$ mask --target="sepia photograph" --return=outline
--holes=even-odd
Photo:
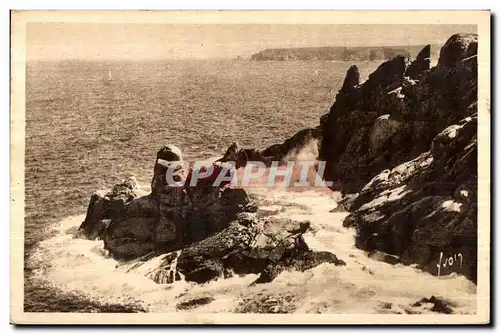
[[[16,324],[426,324],[489,324],[490,316],[490,11],[11,11],[11,323]]]

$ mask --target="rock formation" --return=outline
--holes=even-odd
[[[284,143],[272,145],[262,150],[253,148],[247,149],[240,147],[238,143],[233,143],[226,151],[222,158],[216,160],[219,162],[226,162],[231,161],[235,162],[237,168],[245,166],[248,161],[258,161],[263,162],[269,167],[273,161],[277,161],[280,163],[286,163],[287,160],[293,160],[302,149],[307,148],[311,151],[314,151],[314,157],[311,159],[316,159],[319,150],[318,145],[321,135],[321,131],[320,127],[307,129],[301,130],[283,142]]]
[[[435,137],[429,149],[414,159],[397,166],[391,170],[384,170],[363,187],[359,194],[350,204],[350,215],[344,220],[344,227],[356,227],[356,246],[367,251],[379,250],[397,256],[404,265],[416,264],[421,268],[435,275],[444,275],[454,272],[461,273],[475,281],[477,261],[477,114],[445,129]]]
[[[342,189],[347,195],[338,207],[351,212],[344,221],[344,226],[356,228],[356,246],[367,251],[391,255],[391,261],[417,265],[424,270],[436,275],[445,275],[456,271],[476,281],[477,258],[477,35],[458,34],[451,37],[442,48],[438,65],[428,70],[428,47],[424,48],[411,64],[403,57],[396,57],[384,63],[362,84],[356,82],[357,70],[354,66],[348,71],[345,82],[328,114],[323,120],[320,158],[327,161],[326,177],[330,180],[340,181]]]
[[[368,256],[389,263],[417,264],[420,268],[436,275],[446,275],[452,272],[461,273],[475,282],[477,261],[477,34],[457,34],[450,37],[440,51],[439,61],[436,67],[430,68],[430,45],[425,46],[412,62],[401,54],[383,63],[361,84],[359,69],[355,65],[350,68],[331,108],[320,120],[320,132],[319,159],[328,162],[324,177],[345,193],[344,199],[334,211],[350,211],[343,226],[356,228],[356,246],[368,251]],[[243,150],[235,148],[230,155]]]
[[[427,150],[434,137],[445,128],[476,112],[477,108],[477,58],[471,51],[477,49],[477,35],[453,35],[441,50],[439,65],[429,70],[427,67],[428,45],[421,51],[415,61],[411,63],[404,56],[398,56],[385,62],[360,85],[356,79],[359,75],[356,66],[351,67],[331,109],[322,121],[322,138],[320,148],[320,159],[327,162],[326,179],[343,183],[343,190],[347,193],[357,192],[370,180],[382,170],[389,169],[414,158]]]
[[[356,228],[356,246],[367,251],[370,257],[389,263],[417,264],[420,268],[436,275],[445,275],[456,271],[476,281],[477,248],[477,34],[458,34],[451,37],[441,49],[438,65],[430,69],[430,46],[425,46],[413,61],[400,54],[381,64],[362,84],[357,66],[350,68],[329,112],[321,118],[319,127],[300,131],[284,142],[262,150],[242,148],[235,142],[214,165],[215,175],[222,172],[221,162],[235,161],[237,168],[245,166],[248,161],[270,162],[293,160],[305,147],[327,163],[324,178],[337,184],[345,195],[337,210],[350,211],[343,224],[346,228]],[[204,179],[195,186],[189,185],[193,172],[182,167],[182,154],[176,147],[166,146],[157,153],[151,194],[137,198],[134,181],[128,180],[116,186],[106,194],[96,193],[92,195],[86,218],[79,230],[90,239],[100,238],[113,256],[119,260],[137,259],[138,265],[153,256],[163,255],[161,264],[147,275],[159,283],[169,283],[182,278],[199,283],[236,274],[260,274],[255,283],[270,282],[283,270],[306,270],[324,262],[346,265],[332,253],[311,251],[302,236],[309,228],[309,223],[260,216],[245,190],[226,184],[212,186],[213,177]],[[186,181],[183,186],[167,183],[167,169],[173,165],[177,166],[172,174],[173,181]]]
[[[132,180],[124,181],[105,194],[96,193],[92,195],[86,218],[80,227],[81,233],[89,239],[103,239],[105,248],[118,260],[138,259],[138,265],[154,256],[165,255],[160,266],[148,275],[158,283],[170,283],[182,277],[186,280],[199,283],[236,274],[261,274],[256,283],[272,281],[282,270],[306,270],[324,262],[346,265],[332,253],[311,251],[302,236],[309,228],[309,223],[275,218],[257,216],[257,206],[251,202],[245,190],[241,188],[233,188],[228,183],[214,186],[214,177],[201,178],[193,187],[190,182],[194,171],[182,169],[182,153],[175,146],[166,146],[158,152],[154,170],[151,194],[137,198],[135,184]],[[176,182],[185,181],[183,185],[167,183],[167,167],[173,167]],[[224,169],[214,164],[215,175]]]
[[[411,62],[406,72],[406,76],[413,79],[419,79],[421,75],[430,69],[431,61],[431,46],[427,45],[419,52],[415,60]]]

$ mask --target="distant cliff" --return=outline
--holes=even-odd
[[[349,61],[367,61],[384,60],[392,58],[398,55],[403,55],[409,58],[414,58],[425,45],[407,45],[409,46],[369,47],[316,47],[294,48],[288,48],[266,49],[258,53],[252,55],[250,59],[253,61],[263,61],[308,60],[326,60]],[[431,45],[431,57],[436,59],[439,55],[440,45]]]

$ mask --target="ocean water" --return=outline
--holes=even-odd
[[[312,247],[331,251],[349,264],[343,268],[325,264],[302,273],[285,271],[273,283],[248,287],[256,276],[237,277],[197,286],[184,282],[160,286],[143,275],[156,260],[129,272],[104,252],[102,242],[74,239],[74,232],[83,220],[91,193],[95,190],[108,188],[128,175],[133,174],[148,192],[156,151],[168,142],[179,146],[188,160],[206,159],[222,154],[232,142],[237,141],[245,147],[263,147],[280,142],[303,128],[316,126],[340,87],[351,63],[335,62],[164,61],[150,62],[96,62],[66,61],[29,63],[27,69],[26,108],[25,307],[26,311],[130,311],[133,307],[117,307],[121,305],[132,305],[151,312],[173,311],[178,303],[193,298],[209,297],[214,301],[195,309],[191,312],[237,312],[380,313],[431,312],[424,306],[418,309],[408,305],[424,297],[441,296],[453,302],[457,312],[468,313],[475,311],[475,286],[461,276],[435,277],[410,267],[393,266],[370,259],[353,245],[353,231],[342,228],[343,214],[330,212],[339,196],[325,192],[300,193],[276,189],[259,194],[268,210],[290,217],[311,220],[314,228],[306,237]],[[358,64],[365,79],[379,63]]]
[[[332,101],[343,80],[350,63],[326,62],[256,62],[223,60],[218,61],[88,62],[76,61],[32,62],[27,65],[26,107],[26,247],[30,248],[40,240],[40,226],[71,214],[77,214],[86,206],[90,194],[96,189],[108,187],[124,178],[128,174],[133,174],[145,183],[150,182],[156,152],[165,144],[172,143],[181,148],[186,158],[190,160],[202,159],[223,153],[232,142],[236,141],[246,147],[264,147],[282,141],[301,129],[318,125],[320,117]],[[366,77],[379,64],[368,63],[360,65]]]

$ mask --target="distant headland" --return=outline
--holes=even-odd
[[[267,49],[263,50],[258,53],[252,54],[250,60],[255,61],[276,61],[299,60],[322,60],[345,61],[367,61],[386,60],[399,55],[403,55],[410,58],[414,58],[425,45],[408,45],[406,46],[383,46],[349,47],[313,47],[291,48],[281,48]],[[430,45],[431,51],[431,58],[438,58],[441,45]]]

